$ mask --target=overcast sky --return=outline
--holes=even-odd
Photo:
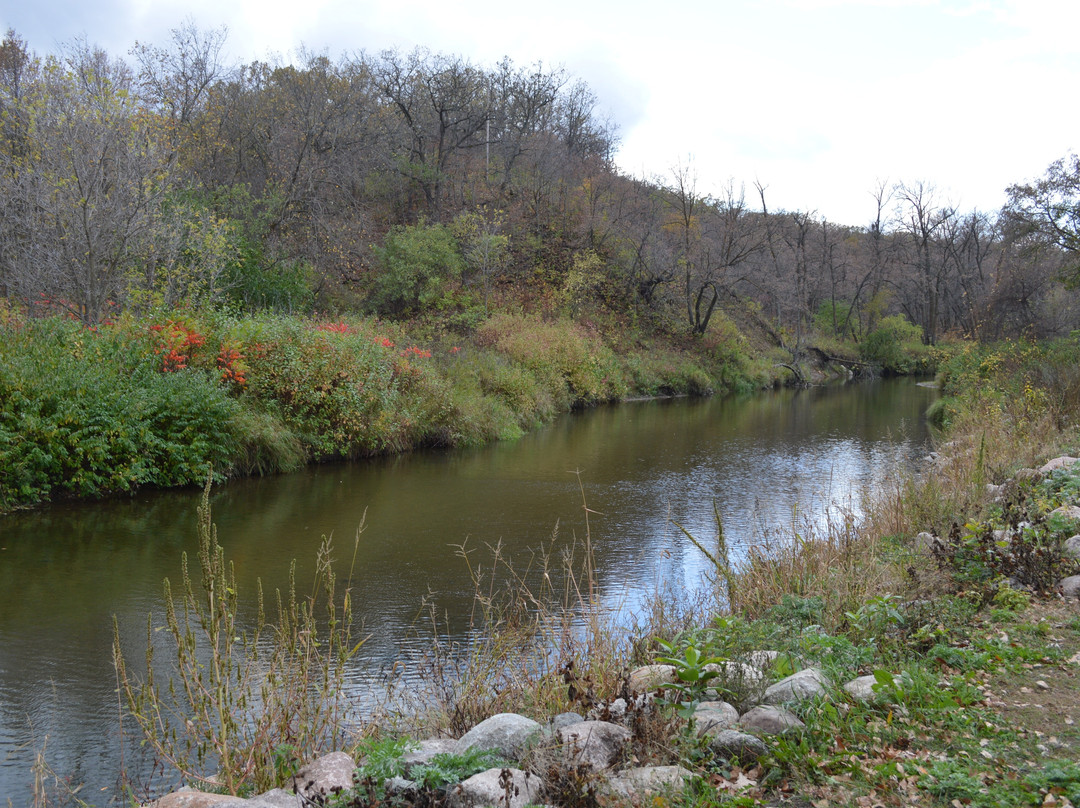
[[[873,190],[881,183],[925,181],[937,187],[939,202],[994,211],[1004,202],[1007,185],[1040,176],[1050,162],[1080,147],[1080,34],[1080,4],[1074,0],[687,0],[665,3],[636,0],[549,0],[541,4],[495,0],[394,0],[186,0],[1,0],[0,27],[14,27],[36,53],[46,54],[80,34],[116,55],[125,55],[136,41],[164,45],[170,31],[190,15],[200,27],[228,26],[228,55],[238,63],[277,56],[287,60],[299,45],[327,55],[423,46],[489,67],[505,55],[521,66],[539,61],[587,80],[619,129],[619,168],[632,175],[663,176],[677,163],[692,163],[702,191],[716,192],[732,181],[753,194],[755,181],[766,186],[770,207],[814,211],[832,221],[864,225],[874,216]]]

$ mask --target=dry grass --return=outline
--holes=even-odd
[[[589,509],[582,496],[586,520],[585,536],[562,539],[556,526],[548,545],[522,562],[506,555],[503,545],[488,546],[483,554],[461,545],[457,555],[468,565],[474,589],[473,609],[466,640],[452,641],[433,604],[427,604],[423,629],[428,637],[427,652],[408,667],[409,676],[395,687],[397,710],[411,717],[414,734],[435,733],[457,737],[487,717],[501,712],[516,712],[542,720],[563,711],[585,707],[618,693],[633,646],[629,634],[617,625],[618,609],[600,604],[588,522]]]
[[[760,619],[786,595],[820,599],[824,605],[823,624],[828,631],[841,624],[845,613],[856,609],[872,597],[897,590],[902,580],[894,565],[887,561],[877,537],[861,533],[852,514],[844,512],[837,517],[830,517],[823,526],[816,527],[808,523],[803,531],[770,536],[761,544],[751,547],[744,560],[735,566],[731,592],[732,611],[747,619]]]

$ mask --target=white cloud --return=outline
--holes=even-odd
[[[239,62],[288,54],[299,45],[333,54],[424,46],[490,65],[506,54],[519,64],[562,65],[589,83],[621,127],[620,166],[632,174],[661,175],[680,159],[693,155],[703,187],[721,188],[732,178],[750,187],[756,179],[767,185],[775,207],[814,209],[834,220],[863,223],[874,213],[870,194],[880,177],[933,182],[957,202],[986,209],[1001,205],[1006,185],[1040,174],[1048,163],[1079,145],[1080,115],[1072,105],[1071,90],[1080,83],[1080,4],[1061,0],[693,0],[669,7],[637,0],[553,0],[540,6],[481,0],[437,3],[426,0],[310,0],[303,4],[281,0],[110,0],[41,0],[0,11],[0,26],[14,25],[38,51],[49,51],[81,31],[119,56],[136,40],[164,43],[168,30],[190,15],[203,27],[229,26],[228,53]]]

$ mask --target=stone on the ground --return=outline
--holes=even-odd
[[[680,792],[684,783],[692,774],[689,770],[677,765],[651,766],[630,768],[622,771],[611,777],[602,789],[614,796],[630,799],[640,796],[647,796],[669,792]]]
[[[945,546],[941,539],[931,533],[923,531],[916,535],[914,541],[915,550],[920,553],[939,553],[944,551]]]
[[[1080,521],[1080,507],[1073,505],[1063,505],[1050,512],[1049,516],[1052,517],[1056,515],[1061,516],[1067,519]]]
[[[565,712],[556,715],[551,719],[550,726],[552,733],[557,733],[560,729],[574,724],[583,722],[585,719],[580,715],[574,712]]]
[[[675,666],[664,664],[653,664],[637,668],[628,675],[628,689],[632,692],[642,693],[655,691],[664,684],[676,681]]]
[[[455,749],[456,753],[463,753],[474,748],[493,751],[510,760],[518,760],[531,741],[542,729],[541,725],[532,719],[514,713],[501,713],[486,719],[475,726],[459,739]]]
[[[519,769],[491,769],[473,776],[453,787],[449,790],[447,800],[448,808],[520,808],[538,802],[541,788],[541,780]],[[503,779],[503,772],[509,772],[509,779]],[[507,791],[509,791],[509,803],[507,799]]]
[[[612,767],[621,757],[632,736],[631,732],[624,727],[604,721],[585,721],[561,728],[558,733],[566,759],[575,764],[583,764],[596,771]]]
[[[771,679],[769,675],[763,668],[747,662],[725,661],[720,663],[707,665],[705,669],[719,674],[707,682],[706,695],[712,699],[730,699],[742,705],[756,703]]]
[[[822,671],[816,668],[807,668],[791,675],[768,687],[765,691],[762,700],[768,705],[778,705],[786,702],[801,701],[825,695],[830,683]]]
[[[1067,600],[1080,599],[1080,575],[1074,575],[1063,579],[1058,582],[1055,589]]]
[[[693,718],[696,731],[699,736],[708,733],[713,734],[721,730],[729,728],[735,724],[739,718],[738,712],[731,704],[721,701],[710,701],[699,704],[695,710]]]
[[[791,730],[804,728],[805,724],[794,714],[780,707],[768,705],[760,705],[751,709],[740,717],[739,726],[763,734],[782,734]]]
[[[403,769],[406,775],[410,774],[414,767],[427,764],[438,754],[451,754],[456,751],[458,743],[456,739],[437,738],[418,741],[417,748],[405,752],[402,757]]]
[[[412,780],[399,776],[395,776],[384,781],[383,785],[387,793],[391,795],[402,795],[408,793],[418,791],[418,783]]]
[[[843,689],[853,697],[856,701],[865,702],[872,701],[877,697],[878,693],[873,688],[877,683],[877,679],[873,674],[858,677],[850,681],[843,685]]]
[[[1058,469],[1071,466],[1077,462],[1077,458],[1069,456],[1060,456],[1049,461],[1038,470],[1041,474],[1046,475]]]
[[[767,673],[771,670],[773,665],[777,658],[781,656],[781,652],[770,650],[755,650],[746,655],[745,662]]]
[[[745,765],[753,763],[768,751],[765,743],[753,735],[735,730],[721,730],[710,738],[708,744],[710,751],[717,757]]]
[[[750,685],[757,685],[766,679],[766,675],[762,670],[760,666],[746,662],[730,661],[725,661],[717,663],[711,663],[705,666],[706,671],[717,673],[714,681],[726,685],[730,684],[734,685],[742,683]]]
[[[324,755],[305,765],[293,776],[292,783],[297,793],[307,798],[318,796],[329,796],[353,786],[353,774],[356,768],[356,762],[345,752],[338,751]]]
[[[151,804],[152,808],[219,808],[229,808],[247,805],[247,801],[239,797],[213,794],[184,787],[175,792],[165,795]]]
[[[1063,543],[1062,552],[1065,557],[1074,560],[1080,560],[1080,533],[1069,538]]]
[[[301,797],[289,791],[283,789],[277,788],[260,795],[247,805],[245,808],[304,808],[304,803]]]

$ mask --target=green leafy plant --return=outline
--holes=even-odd
[[[680,652],[676,643],[657,638],[657,642],[663,648],[667,655],[657,657],[657,662],[674,666],[677,682],[663,683],[660,687],[676,695],[667,703],[674,705],[678,713],[684,718],[690,720],[697,706],[703,699],[709,682],[719,675],[719,670],[710,667],[724,662],[723,658],[703,655],[699,649],[692,645],[688,645]]]
[[[410,774],[412,779],[426,789],[441,790],[448,786],[462,781],[480,772],[495,768],[506,768],[513,764],[491,750],[473,748],[461,753],[441,753],[434,756],[429,763],[414,767]]]

